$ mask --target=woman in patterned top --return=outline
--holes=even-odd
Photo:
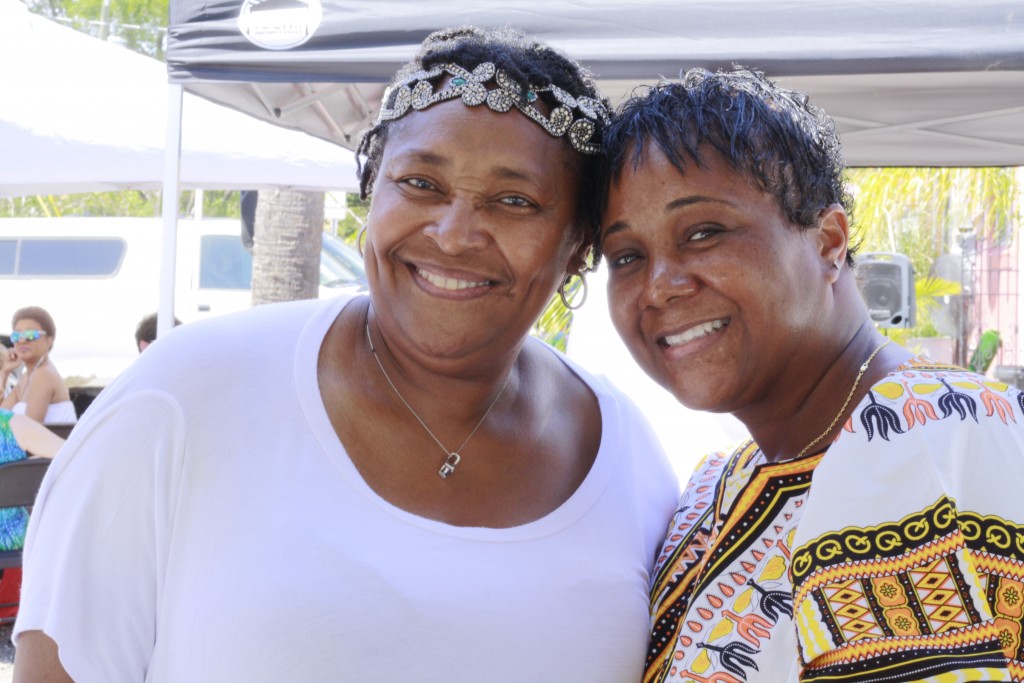
[[[850,235],[850,199],[842,180],[844,164],[834,123],[801,94],[779,88],[759,74],[740,69],[725,74],[692,69],[679,83],[663,84],[622,105],[606,138],[608,191],[601,242],[609,270],[609,302],[614,323],[640,365],[687,407],[734,414],[753,437],[732,452],[709,454],[696,469],[684,493],[656,567],[646,681],[738,682],[1022,680],[1022,618],[1024,614],[1024,398],[1017,389],[965,370],[935,363],[891,343],[877,331],[856,286]]]
[[[53,458],[65,441],[41,424],[24,415],[0,407],[0,465],[21,460],[31,456]],[[23,549],[29,514],[25,507],[0,507],[0,551],[10,551]],[[17,615],[17,604],[21,586],[22,570],[19,566],[0,569],[0,619],[9,619]]]
[[[0,464],[22,460],[31,455],[48,458],[52,458],[64,443],[63,439],[39,423],[26,416],[4,409],[0,409]],[[16,550],[23,547],[29,512],[23,507],[0,507],[0,551]],[[5,573],[0,570],[0,577]]]

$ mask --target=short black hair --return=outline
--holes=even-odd
[[[653,143],[682,174],[690,161],[701,167],[701,147],[707,145],[722,155],[737,171],[753,180],[762,190],[773,196],[790,223],[807,228],[814,226],[821,211],[832,204],[840,204],[852,218],[852,200],[844,181],[845,162],[834,122],[823,110],[811,104],[806,94],[782,88],[758,71],[737,67],[730,71],[713,72],[699,68],[688,70],[678,82],[663,82],[621,104],[605,134],[605,164],[602,174],[606,190],[619,179],[627,163],[636,168],[643,162],[646,144]],[[847,253],[847,262],[852,264],[852,246]],[[606,208],[607,191],[601,207]]]
[[[137,346],[141,351],[141,343],[144,341],[151,344],[157,337],[157,333],[158,313],[153,313],[142,318],[137,325],[135,332],[135,338]],[[180,325],[181,321],[174,317],[174,326]]]
[[[482,63],[490,62],[508,74],[515,82],[541,88],[552,84],[576,97],[587,97],[600,101],[610,109],[609,101],[599,90],[593,76],[580,64],[562,53],[514,28],[484,29],[470,26],[439,30],[426,37],[414,59],[399,69],[389,86],[399,83],[421,70],[428,70],[437,65],[454,64],[471,71]],[[601,155],[586,155],[572,150],[580,160],[573,166],[578,174],[576,222],[586,247],[596,247],[599,227],[602,186],[600,181]],[[361,199],[366,200],[371,194],[387,140],[389,128],[396,120],[386,120],[378,123],[364,133],[357,148],[357,157]],[[600,144],[603,126],[599,123],[592,140]],[[386,102],[384,106],[392,106],[393,102]]]

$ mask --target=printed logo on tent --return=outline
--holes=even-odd
[[[239,31],[252,43],[260,47],[273,50],[285,50],[301,45],[310,39],[319,27],[322,19],[322,7],[319,0],[244,0],[238,20]]]

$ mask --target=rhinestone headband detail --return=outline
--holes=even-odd
[[[421,70],[385,91],[377,123],[399,119],[411,110],[422,110],[434,104],[460,97],[466,106],[477,106],[484,103],[492,110],[503,113],[514,107],[534,121],[553,137],[567,136],[572,147],[583,154],[598,154],[601,144],[592,140],[600,124],[607,123],[609,117],[605,105],[595,98],[583,97],[576,98],[555,85],[527,89],[525,97],[521,95],[522,89],[504,70],[497,69],[493,63],[484,62],[471,71],[454,64],[438,65],[429,70]],[[558,103],[547,116],[537,108],[536,103],[541,93],[549,93]],[[452,77],[440,90],[435,92],[433,81],[447,74]],[[489,90],[486,85],[493,79],[497,87]]]

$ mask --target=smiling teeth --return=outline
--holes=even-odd
[[[473,288],[487,285],[489,281],[474,282],[442,277],[428,272],[422,269],[416,268],[417,272],[420,276],[431,284],[439,288],[452,291]]]
[[[708,335],[724,327],[728,324],[728,319],[719,319],[697,325],[677,335],[666,336],[664,339],[665,344],[669,346],[677,345],[686,343],[700,337]]]

